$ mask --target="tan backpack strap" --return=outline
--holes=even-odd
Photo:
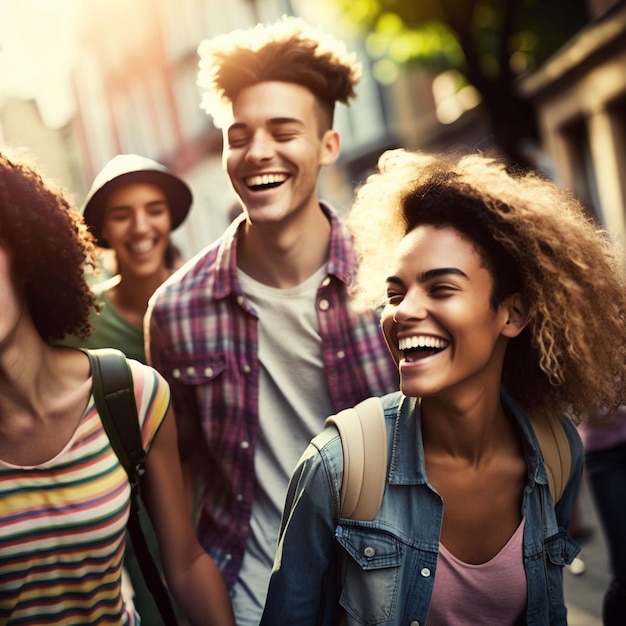
[[[571,451],[565,431],[558,415],[550,416],[531,420],[537,439],[543,455],[549,482],[549,488],[555,504],[559,501],[569,480],[571,469]]]
[[[371,397],[357,404],[354,408],[346,409],[326,419],[326,425],[334,425],[339,431],[342,442],[344,465],[341,495],[340,517],[370,521],[374,519],[380,507],[386,482],[387,466],[387,438],[383,407],[379,398]]]

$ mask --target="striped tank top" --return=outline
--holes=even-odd
[[[57,625],[134,624],[134,614],[125,606],[121,592],[121,575],[125,544],[125,534],[130,504],[130,489],[126,474],[110,444],[95,406],[92,396],[73,436],[61,452],[49,461],[36,466],[22,467],[0,461],[0,625]],[[170,399],[168,384],[154,369],[130,359],[136,400],[144,447],[148,450],[168,410]]]

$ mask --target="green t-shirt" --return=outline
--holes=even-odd
[[[91,336],[86,339],[81,339],[74,337],[66,337],[62,343],[73,347],[93,349],[109,347],[119,349],[129,358],[145,363],[146,359],[145,355],[143,331],[131,324],[122,317],[111,304],[107,291],[114,284],[108,280],[96,287],[103,289],[97,289],[99,302],[103,303],[101,311],[97,316],[94,312],[90,320],[95,329]]]

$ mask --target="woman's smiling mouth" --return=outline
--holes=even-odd
[[[155,247],[156,243],[153,239],[145,240],[131,244],[130,247],[131,251],[135,254],[144,254],[151,251]]]
[[[415,335],[398,339],[398,348],[404,359],[408,362],[413,362],[418,360],[438,353],[448,347],[450,341],[437,337],[422,335]]]

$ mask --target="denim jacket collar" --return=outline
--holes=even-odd
[[[419,398],[404,397],[398,408],[398,413],[393,430],[388,479],[390,484],[427,484],[423,443],[421,435],[421,415]],[[529,473],[528,478],[529,487],[533,490],[535,483],[548,485],[548,478],[546,468],[540,460],[539,446],[531,424],[525,412],[503,387],[501,389],[501,400],[507,415],[514,419],[520,431]],[[417,458],[414,457],[410,450],[417,451]]]

